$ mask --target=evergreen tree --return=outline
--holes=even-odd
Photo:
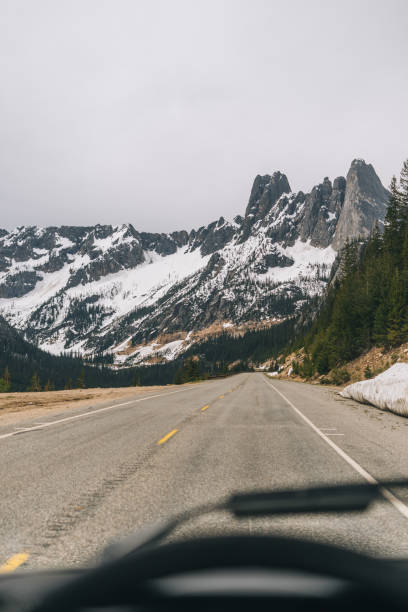
[[[198,360],[194,357],[190,357],[184,361],[183,367],[176,371],[174,380],[174,384],[181,384],[187,382],[193,382],[201,379],[202,375],[198,364]]]
[[[65,390],[69,390],[72,389],[72,378],[69,378],[66,383],[64,388]]]
[[[201,375],[200,370],[197,359],[193,357],[185,361],[184,368],[184,377],[185,381],[192,381],[199,380]]]
[[[11,385],[11,378],[8,366],[6,364],[3,375],[3,379],[7,388],[9,389]]]
[[[403,205],[401,194],[398,189],[397,180],[395,176],[392,179],[390,186],[390,196],[385,220],[384,233],[384,246],[394,264],[398,261],[401,250],[401,246],[405,235],[406,221],[406,212]]]
[[[141,382],[140,375],[139,375],[135,373],[133,379],[133,386],[141,386]]]
[[[44,391],[52,391],[56,388],[55,387],[52,382],[51,382],[49,378],[44,386]]]
[[[403,203],[404,206],[408,206],[408,159],[404,161],[400,176],[400,192]]]
[[[184,380],[183,375],[183,368],[180,367],[176,372],[174,379],[174,384],[183,384]]]
[[[343,248],[340,266],[340,273],[343,280],[349,279],[356,269],[358,264],[358,245],[357,241],[351,241],[347,239],[347,240]]]
[[[86,369],[82,368],[79,376],[77,380],[77,388],[81,389],[85,388],[85,370]]]
[[[395,270],[390,292],[388,297],[389,311],[387,322],[387,340],[390,346],[399,346],[405,339],[406,331],[403,327],[406,305],[403,299],[403,290],[398,269]]]
[[[34,372],[33,377],[32,375],[31,383],[28,389],[26,390],[33,392],[37,392],[41,391],[41,386],[39,378],[37,372]]]
[[[379,305],[375,313],[373,325],[373,341],[376,346],[386,346],[388,339],[387,331],[388,319],[388,306],[384,299]]]
[[[11,381],[8,366],[6,366],[3,375],[0,379],[0,393],[5,393],[9,391],[11,386]]]

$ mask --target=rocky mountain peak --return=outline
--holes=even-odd
[[[325,199],[329,198],[332,192],[332,183],[329,177],[325,177],[321,186],[322,194],[323,198]]]
[[[306,195],[304,207],[303,218],[300,223],[299,231],[300,239],[305,242],[309,239],[313,246],[324,248],[331,244],[337,221],[340,215],[344,200],[346,181],[343,176],[336,178],[333,184],[328,177],[324,177],[323,182],[313,188],[310,194]]]
[[[244,217],[253,217],[255,221],[264,217],[283,193],[290,193],[291,189],[286,175],[281,173],[279,170],[270,175],[257,175],[254,181],[249,200]]]
[[[347,177],[347,182],[350,187],[352,183],[357,184],[361,192],[371,196],[375,196],[379,198],[388,197],[389,193],[383,186],[372,165],[367,163],[362,159],[354,159],[351,164]]]
[[[347,174],[344,204],[337,225],[332,245],[338,251],[347,240],[360,237],[367,238],[374,228],[376,223],[383,223],[390,193],[383,186],[372,165],[367,163],[362,159],[354,159]]]
[[[252,187],[248,204],[245,212],[245,216],[241,233],[240,242],[244,242],[248,237],[254,224],[261,219],[265,218],[279,199],[284,193],[289,194],[291,190],[287,177],[279,171],[275,171],[272,175],[257,175],[255,179]]]
[[[333,180],[333,190],[340,191],[345,191],[346,185],[346,181],[345,177],[341,176],[340,176]]]

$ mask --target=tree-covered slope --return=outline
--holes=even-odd
[[[408,341],[408,159],[403,166],[399,182],[394,178],[391,185],[391,191],[383,233],[376,228],[366,243],[356,241],[347,243],[343,251],[341,265],[337,279],[331,284],[322,308],[311,329],[302,339],[298,339],[297,345],[303,344],[307,354],[301,373],[308,375],[315,373],[323,374],[336,367],[355,358],[373,346],[382,346],[389,348]]]
[[[38,348],[27,341],[0,316],[0,392],[11,391],[18,391],[52,389],[61,389],[75,387],[109,387],[128,386],[136,384],[148,385],[173,383],[177,367],[176,363],[137,368],[128,368],[121,370],[114,370],[105,364],[84,365],[82,359],[62,356],[54,356]]]

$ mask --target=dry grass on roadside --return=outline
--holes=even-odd
[[[30,392],[8,393],[0,394],[0,425],[11,422],[10,418],[5,419],[6,415],[18,413],[24,413],[24,416],[39,416],[50,410],[57,409],[64,409],[91,405],[93,403],[103,402],[111,400],[115,400],[122,397],[132,396],[152,391],[158,391],[166,388],[161,386],[152,386],[148,387],[99,388],[39,392]]]

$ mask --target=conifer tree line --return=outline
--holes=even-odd
[[[296,324],[296,317],[290,317],[275,325],[245,332],[242,336],[224,332],[216,336],[210,337],[194,345],[184,353],[183,358],[173,363],[178,364],[173,383],[178,384],[206,379],[213,377],[229,375],[245,371],[253,371],[254,366],[272,357],[278,357],[284,348],[293,337]]]
[[[271,357],[277,356],[293,337],[296,323],[296,317],[288,317],[277,324],[246,332],[241,336],[225,332],[202,341],[193,345],[184,355],[185,359],[197,355],[210,372],[217,364],[230,364],[236,361],[260,363]]]
[[[305,346],[306,358],[302,366],[295,364],[301,374],[309,377],[315,373],[323,374],[348,362],[374,346],[390,349],[408,341],[408,160],[403,163],[399,181],[394,176],[390,188],[390,197],[383,232],[377,226],[366,243],[358,240],[346,243],[341,256],[340,269],[336,279],[331,283],[321,310],[310,331],[296,341],[295,347]]]
[[[272,355],[277,356],[294,335],[295,318],[289,318],[274,326],[246,332],[241,336],[235,336],[226,332],[193,345],[183,356],[171,362],[116,370],[111,367],[112,358],[106,361],[97,356],[85,364],[79,356],[54,356],[27,342],[0,317],[0,392],[27,391],[47,391],[79,388],[132,386],[180,383],[252,370],[252,363],[262,362]]]
[[[192,382],[201,380],[207,378],[206,373],[202,372],[198,363],[198,359],[190,358],[184,361],[184,362],[177,371],[175,375],[174,382],[176,384],[182,384],[186,382]]]
[[[162,364],[156,364],[148,366],[115,370],[104,363],[99,363],[97,359],[90,365],[84,363],[80,357],[66,356],[55,356],[41,350],[24,339],[17,331],[10,327],[4,319],[0,316],[0,393],[20,391],[43,391],[97,387],[113,387],[142,385],[165,384],[172,383],[180,363]]]

